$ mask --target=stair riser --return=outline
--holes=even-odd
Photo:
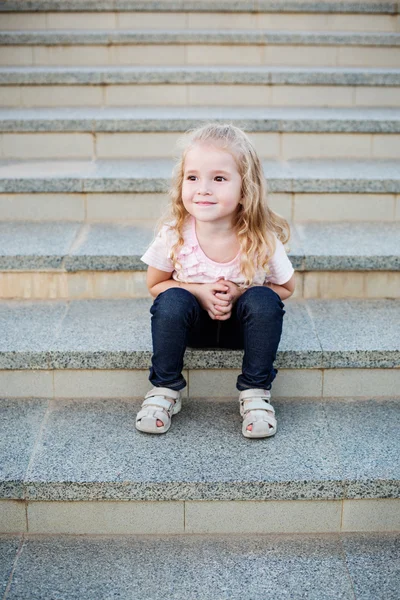
[[[343,500],[295,501],[200,501],[114,502],[53,501],[41,502],[4,500],[0,502],[0,531],[6,533],[54,534],[176,534],[259,533],[315,533],[400,531],[400,499]]]
[[[83,222],[114,222],[118,221],[138,223],[145,221],[155,224],[167,205],[167,198],[165,194],[115,193],[89,193],[85,194],[51,193],[2,193],[0,197],[0,220],[9,220],[55,221],[59,220]],[[291,221],[359,221],[361,214],[364,221],[383,221],[388,222],[400,220],[400,194],[346,194],[334,193],[330,194],[316,193],[270,193],[269,202],[272,209]]]
[[[160,97],[164,106],[226,106],[227,102],[232,106],[251,106],[350,107],[354,106],[365,107],[373,107],[377,106],[398,108],[400,101],[400,87],[392,86],[369,86],[301,85],[282,85],[278,84],[252,85],[161,84],[157,85],[140,84],[112,85],[49,85],[1,85],[0,90],[0,107],[63,107],[86,106],[90,107],[111,106],[160,106]]]
[[[57,299],[75,300],[80,299],[134,298],[149,297],[145,279],[145,272],[104,272],[84,271],[77,273],[33,272],[14,272],[2,271],[0,275],[0,299],[48,300]],[[356,298],[374,299],[379,298],[400,298],[400,273],[385,271],[346,272],[340,271],[298,272],[296,276],[296,290],[293,298],[321,298],[325,299]]]
[[[378,14],[363,14],[273,13],[216,13],[128,12],[41,12],[27,13],[1,13],[1,29],[6,30],[44,30],[48,29],[73,30],[117,30],[132,29],[136,30],[151,29],[180,29],[184,30],[205,29],[221,30],[250,29],[337,31],[378,31],[393,32],[400,31],[400,19],[398,15]]]
[[[397,68],[400,63],[400,48],[394,47],[325,46],[285,45],[189,45],[181,44],[155,45],[118,45],[34,46],[23,45],[19,46],[0,46],[0,66],[130,66],[163,65],[167,66],[180,65],[226,65],[277,66],[334,67]]]
[[[29,159],[46,158],[57,159],[61,158],[74,159],[110,159],[173,158],[176,153],[176,145],[181,133],[95,133],[36,133],[0,133],[0,159]],[[400,134],[356,133],[286,133],[273,132],[269,133],[253,133],[249,134],[260,157],[278,160],[287,160],[305,158],[323,159],[327,158],[396,159],[400,156]]]
[[[114,398],[127,399],[142,398],[151,386],[148,380],[149,373],[148,369],[119,369],[33,370],[0,370],[0,395],[4,398],[38,398],[55,399]],[[286,398],[298,399],[307,398],[330,398],[334,397],[349,398],[390,398],[397,397],[400,384],[400,368],[376,369],[372,368],[320,369],[287,369],[281,368],[273,384],[273,397],[277,399]],[[204,398],[213,397],[237,402],[236,378],[241,372],[237,369],[190,369],[182,372],[188,384],[185,393],[194,398]]]

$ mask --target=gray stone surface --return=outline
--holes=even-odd
[[[388,32],[323,32],[247,30],[220,31],[216,30],[165,30],[152,31],[120,30],[96,31],[85,30],[81,31],[0,31],[0,45],[77,45],[158,44],[175,44],[179,45],[190,44],[221,44],[244,45],[287,45],[360,46],[395,47],[400,45],[400,34]]]
[[[37,500],[91,500],[96,499],[133,500],[192,500],[331,499],[343,497],[341,468],[336,455],[334,442],[330,435],[323,403],[315,401],[297,401],[274,402],[279,422],[279,434],[268,440],[248,440],[242,436],[238,401],[184,400],[182,412],[173,417],[173,426],[166,436],[151,436],[135,430],[135,418],[142,401],[101,400],[97,401],[59,401],[50,413],[25,479],[27,498]]]
[[[139,225],[111,224],[77,224],[66,222],[51,222],[45,223],[10,221],[0,223],[0,268],[4,270],[54,269],[70,271],[90,270],[95,271],[143,271],[147,267],[140,259],[154,236],[155,226],[144,223]],[[289,246],[289,256],[294,268],[300,271],[396,271],[400,269],[400,223],[316,223],[293,224]]]
[[[0,328],[4,333],[0,338],[0,368],[9,369],[53,368],[100,369],[108,368],[143,369],[149,366],[151,355],[150,318],[149,311],[152,300],[145,298],[124,300],[94,300],[38,302],[0,301]],[[400,365],[400,314],[398,302],[389,300],[308,300],[292,300],[286,304],[283,334],[276,361],[277,368],[395,367]],[[185,367],[194,369],[213,368],[241,368],[242,351],[206,349],[188,349],[185,358]]]
[[[2,221],[0,225],[0,270],[12,270],[57,269],[61,267],[63,259],[68,254],[74,240],[81,226],[79,223],[65,222],[17,222]]]
[[[7,585],[9,581],[13,566],[15,562],[17,551],[22,545],[22,540],[20,536],[12,535],[0,535],[0,592],[3,599]]]
[[[399,435],[400,427],[400,403],[397,399],[384,401],[372,400],[330,402],[324,405],[330,432],[335,443],[336,451],[339,457],[345,489],[345,496],[349,498],[386,497],[400,497],[400,439]]]
[[[50,351],[53,346],[63,319],[68,309],[68,305],[64,302],[39,303],[28,301],[1,301],[0,306],[0,369],[23,369],[27,367],[31,369],[37,368],[46,369],[50,364]]]
[[[167,598],[177,600],[197,599],[208,600],[241,600],[245,598],[263,600],[268,597],[278,600],[308,598],[312,600],[354,600],[352,582],[347,571],[339,536],[206,536],[193,535],[189,536],[125,536],[121,537],[89,536],[28,536],[24,539],[22,552],[6,600],[46,600],[51,597],[72,600],[96,600],[100,598],[128,600],[163,600]],[[395,576],[395,564],[386,569],[389,579]]]
[[[154,192],[167,192],[174,163],[168,159],[121,160],[94,161],[76,160],[0,161],[0,193],[71,192]],[[271,192],[372,193],[400,193],[400,173],[399,162],[394,160],[308,160],[280,162],[265,159],[262,163],[267,180],[268,188]]]
[[[0,448],[0,499],[15,498],[22,499],[24,495],[23,483],[28,464],[46,412],[48,401],[38,399],[25,399],[21,401],[9,399],[0,399],[0,421],[1,425]]]
[[[356,600],[397,600],[399,595],[400,567],[400,537],[398,533],[382,535],[377,534],[351,535],[343,535],[342,540],[348,572],[353,582],[353,588]]]
[[[118,224],[92,224],[83,226],[78,244],[64,262],[64,266],[67,271],[92,270],[105,270],[109,271],[130,270],[146,270],[146,265],[139,259],[154,237],[154,227],[143,225],[137,226]]]
[[[0,67],[0,83],[5,85],[44,84],[66,85],[71,84],[88,85],[121,84],[250,84],[258,85],[269,84],[307,85],[396,86],[400,86],[400,69],[390,69],[343,67],[291,67],[257,66],[236,67],[232,66],[153,66],[149,67],[139,66],[43,67],[16,67]]]
[[[330,13],[371,13],[398,14],[397,2],[383,2],[367,0],[345,1],[340,2],[329,0],[321,0],[314,2],[307,0],[189,0],[164,0],[160,2],[156,0],[62,0],[24,0],[18,1],[11,0],[0,5],[0,11],[26,11],[31,10],[36,12],[49,11],[55,12],[82,11],[141,11],[155,11],[216,12],[305,12],[313,13],[317,12]]]
[[[249,132],[348,132],[391,133],[400,132],[400,110],[395,108],[356,107],[356,108],[282,107],[150,107],[90,107],[70,108],[16,108],[0,109],[0,132],[57,131],[120,132],[134,131],[141,132],[183,132],[209,121],[231,122]]]
[[[328,223],[312,223],[296,223],[295,228],[304,253],[304,258],[302,266],[304,270],[329,270],[360,271],[380,270],[395,271],[400,270],[400,223]],[[295,246],[292,251],[296,250]]]
[[[322,361],[326,368],[354,367],[391,368],[400,364],[400,313],[398,301],[364,300],[343,300],[338,302],[332,301],[310,300],[306,304],[315,327],[318,339],[321,343],[323,356]]]

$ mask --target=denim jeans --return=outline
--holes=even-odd
[[[237,390],[244,390],[253,388],[270,389],[277,372],[273,366],[281,336],[283,316],[285,314],[284,305],[277,294],[268,287],[256,286],[247,289],[234,304],[231,316],[228,320],[220,321],[212,320],[206,311],[202,309],[194,295],[181,288],[170,288],[157,296],[150,310],[152,317],[151,322],[153,346],[152,366],[150,370],[149,380],[156,387],[165,387],[176,390],[185,388],[186,382],[182,375],[184,354],[187,347],[202,348],[244,349],[242,371],[237,380]]]

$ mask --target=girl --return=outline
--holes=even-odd
[[[275,435],[277,428],[274,409],[269,402],[271,385],[277,373],[273,366],[281,335],[284,310],[283,301],[294,292],[294,271],[282,244],[289,239],[289,224],[266,205],[266,185],[260,161],[247,135],[232,125],[209,124],[191,132],[174,172],[169,217],[160,228],[157,237],[141,259],[148,265],[147,278],[148,289],[155,300],[151,309],[153,353],[149,379],[154,387],[146,396],[136,419],[137,430],[150,433],[164,433],[170,428],[172,416],[181,410],[180,391],[187,385],[182,373],[184,352],[187,346],[244,349],[242,371],[237,380],[243,435],[251,439]]]

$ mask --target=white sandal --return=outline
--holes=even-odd
[[[171,416],[181,411],[181,401],[180,392],[165,388],[159,387],[155,387],[145,395],[145,399],[136,417],[136,428],[142,432],[159,434],[167,432],[171,425]],[[163,421],[163,426],[157,427],[157,420]]]
[[[275,416],[275,411],[273,407],[269,402],[271,395],[268,390],[258,389],[249,389],[241,392],[239,396],[240,406],[240,413],[243,419],[242,429],[242,433],[245,437],[252,438],[260,438],[274,436],[277,430],[277,422]],[[252,425],[252,430],[247,430],[248,425]]]

